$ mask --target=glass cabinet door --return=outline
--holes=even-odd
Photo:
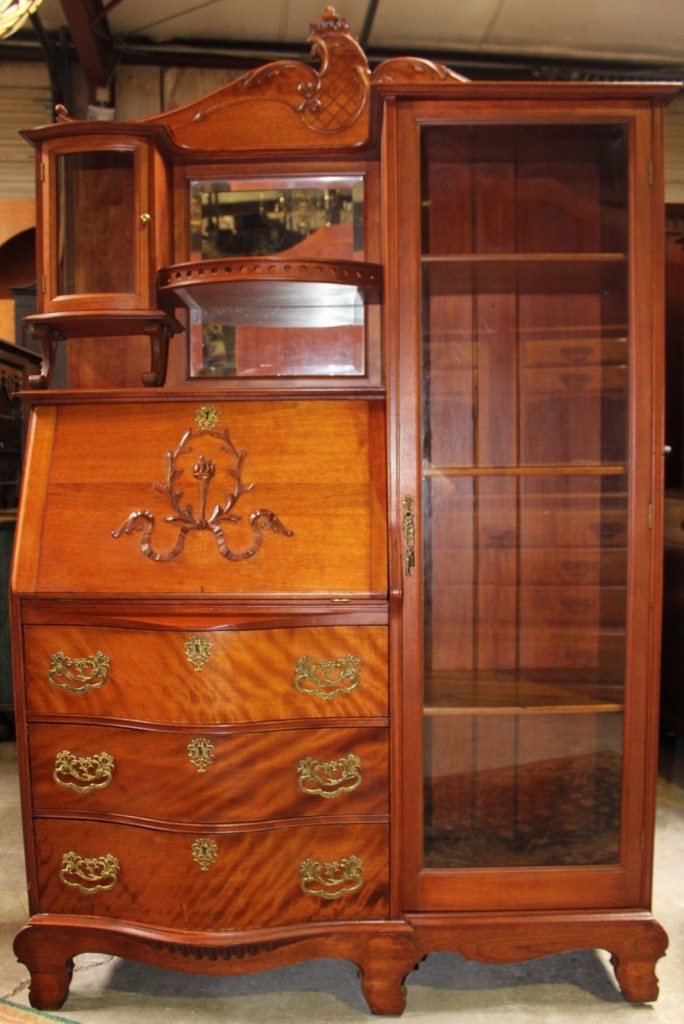
[[[45,178],[51,205],[50,227],[51,235],[45,247],[46,258],[44,298],[45,311],[150,308],[154,275],[150,267],[150,232],[154,233],[148,177],[149,159],[145,143],[122,137],[113,145],[89,137],[87,147],[83,143],[66,145],[60,139],[54,147],[46,146]]]
[[[646,427],[649,433],[650,380],[636,381],[634,333],[628,287],[635,274],[629,198],[631,148],[628,123],[446,123],[438,118],[406,119],[398,158],[417,188],[398,191],[418,245],[419,300],[399,296],[400,322],[416,324],[414,335],[399,326],[403,390],[399,429],[404,513],[416,518],[404,531],[404,543],[415,543],[415,571],[408,550],[404,570],[404,685],[422,699],[421,749],[422,785],[406,780],[422,838],[407,837],[422,892],[436,895],[412,906],[444,908],[444,871],[449,871],[472,901],[465,875],[491,868],[506,876],[496,898],[500,906],[514,906],[516,871],[533,869],[542,906],[559,869],[618,873],[623,858],[626,680],[630,671],[627,584],[633,570],[627,526],[633,519],[633,435],[629,422],[634,383],[645,384]],[[411,402],[418,411],[408,427],[404,368],[413,365],[419,377]],[[575,898],[568,883],[559,900]]]

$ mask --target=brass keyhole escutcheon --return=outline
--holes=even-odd
[[[194,667],[195,671],[201,671],[208,661],[210,657],[212,647],[211,643],[206,637],[200,636],[192,636],[187,639],[184,645],[185,655],[189,663]]]

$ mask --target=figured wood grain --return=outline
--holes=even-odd
[[[95,822],[40,820],[36,822],[40,912],[111,917],[152,926],[183,928],[194,931],[263,928],[277,921],[280,926],[302,923],[386,918],[388,914],[388,826],[377,824],[312,825],[224,833],[199,826],[192,832],[177,832]],[[300,863],[307,858],[330,864],[354,855],[363,861],[363,883],[359,891],[331,900],[305,894],[300,887]],[[111,852],[120,862],[118,881],[110,891],[85,894],[64,885],[59,877],[63,854],[73,849],[80,857],[97,858]],[[192,858],[192,842],[207,835],[218,845],[216,861],[204,871]]]
[[[317,816],[388,814],[387,729],[379,728],[277,729],[250,734],[192,730],[170,731],[64,724],[35,724],[31,731],[31,754],[34,803],[38,814],[61,812],[83,815],[116,814],[160,821],[220,823]],[[358,788],[328,797],[302,791],[299,785],[299,761],[312,756],[317,762],[335,762],[352,754],[360,760]],[[56,754],[65,749],[78,757],[91,757],[105,750],[115,761],[111,784],[85,793],[59,785],[54,776]],[[191,760],[188,745],[199,736],[213,745],[210,763],[201,772]],[[74,780],[60,772],[61,782]],[[356,781],[354,776],[344,780],[347,786]]]
[[[174,723],[217,724],[304,719],[370,717],[387,714],[387,630],[384,626],[312,627],[260,630],[200,632],[212,645],[209,660],[198,672],[185,657],[185,643],[196,631],[119,629],[107,627],[27,626],[24,631],[24,653],[26,668],[26,694],[29,713],[141,720]],[[327,699],[299,690],[295,685],[296,660],[309,655],[318,665],[343,658],[350,654],[360,659],[358,687]],[[101,650],[111,661],[106,683],[81,695],[53,686],[48,679],[53,654],[61,651],[72,659],[87,658]]]

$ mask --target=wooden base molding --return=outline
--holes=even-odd
[[[414,930],[421,957],[440,951],[452,951],[470,960],[492,964],[502,964],[527,960],[579,949],[603,949],[610,953],[617,980],[625,999],[633,1004],[656,1001],[658,994],[658,983],[655,971],[656,962],[666,953],[668,939],[664,929],[647,911],[607,911],[602,912],[537,914],[531,913],[440,915],[410,915],[408,920]]]
[[[31,973],[29,997],[32,1006],[41,1010],[58,1010],[67,998],[73,970],[73,958],[82,953],[94,951],[133,960],[164,969],[215,976],[251,973],[284,967],[312,959],[327,958],[346,959],[358,965],[361,988],[372,1013],[379,1015],[401,1015],[405,1006],[404,979],[417,966],[419,955],[412,929],[404,922],[338,925],[327,930],[316,926],[295,929],[275,929],[225,934],[149,930],[106,919],[78,920],[72,916],[32,917],[14,940],[15,954]]]

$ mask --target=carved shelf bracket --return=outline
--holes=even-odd
[[[170,337],[183,330],[182,325],[173,317],[162,311],[154,310],[145,311],[126,310],[112,311],[99,315],[86,311],[77,311],[58,313],[35,314],[25,318],[34,338],[41,346],[41,371],[29,377],[29,386],[34,389],[46,389],[51,381],[55,363],[58,343],[63,342],[70,338],[146,335],[150,340],[150,370],[142,373],[142,383],[147,387],[162,387],[166,380]]]
[[[183,549],[187,535],[194,531],[210,530],[214,534],[220,555],[229,561],[242,562],[252,557],[259,551],[266,531],[290,537],[294,532],[287,529],[275,513],[267,509],[257,509],[248,517],[252,543],[245,549],[235,550],[229,546],[224,533],[226,526],[235,526],[244,518],[234,511],[236,503],[255,486],[243,482],[242,473],[246,452],[237,450],[231,440],[227,429],[201,425],[196,429],[190,428],[184,432],[176,448],[166,453],[166,483],[154,485],[156,490],[168,499],[173,511],[163,517],[163,523],[180,525],[176,542],[170,550],[161,553],[153,547],[152,536],[156,522],[155,513],[149,510],[138,510],[131,512],[122,525],[111,533],[114,539],[130,535],[135,531],[141,533],[140,546],[144,555],[154,561],[165,562],[176,558]],[[209,510],[212,487],[218,468],[214,458],[201,453],[195,457],[192,474],[197,486],[197,508],[185,500],[184,491],[179,488],[179,479],[184,471],[180,464],[183,458],[193,453],[193,442],[210,438],[218,442],[219,454],[227,458],[223,476],[232,483],[224,493],[224,498]],[[195,421],[201,424],[214,423],[214,417],[207,416],[206,406],[202,408]]]

